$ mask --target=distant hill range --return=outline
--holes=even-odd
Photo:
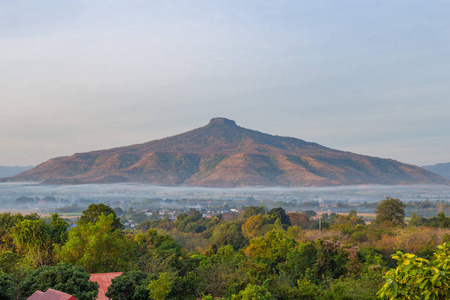
[[[214,118],[206,126],[181,134],[136,145],[84,153],[76,153],[71,156],[54,158],[20,174],[2,180],[5,181],[40,181],[44,183],[68,184],[135,182],[149,183],[157,185],[178,185],[216,187],[258,186],[320,186],[374,184],[394,185],[403,184],[450,184],[447,179],[418,167],[401,163],[397,161],[355,154],[336,150],[295,138],[270,135],[237,126],[234,121],[223,118]]]
[[[426,170],[430,171],[447,178],[450,179],[450,162],[448,163],[440,163],[433,165],[423,166],[422,168],[426,169]]]
[[[22,172],[30,169],[34,167],[32,166],[0,166],[0,178],[12,176],[18,174]]]

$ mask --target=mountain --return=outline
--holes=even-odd
[[[425,166],[421,167],[431,172],[435,173],[444,177],[450,179],[450,162],[448,163],[440,163],[433,165],[432,165]]]
[[[31,166],[0,166],[0,178],[5,177],[12,176],[18,174],[22,172],[30,169],[34,167]]]
[[[415,166],[404,164],[394,160],[365,156],[332,149],[296,138],[275,136],[237,126],[234,121],[223,118],[214,118],[206,126],[181,134],[136,145],[84,153],[76,153],[71,156],[54,158],[20,174],[2,180],[5,181],[41,181],[45,183],[69,184],[130,182],[140,182],[158,185],[177,185],[223,187],[250,186],[313,186],[379,184],[395,185],[400,184],[449,184],[447,179]]]

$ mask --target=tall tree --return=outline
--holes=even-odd
[[[78,225],[83,225],[89,223],[93,223],[95,224],[99,219],[102,214],[106,216],[112,214],[114,218],[113,219],[113,225],[112,230],[121,229],[122,225],[114,210],[109,206],[102,203],[98,204],[93,203],[89,205],[87,209],[83,211],[78,222]]]
[[[290,219],[288,215],[287,215],[285,211],[282,207],[277,207],[279,208],[274,208],[270,210],[267,214],[272,221],[274,222],[278,219],[280,220],[281,224],[286,225],[291,225]]]
[[[25,258],[28,263],[34,266],[39,266],[53,264],[54,257],[53,254],[53,248],[50,225],[45,223],[42,219],[38,220],[25,220],[17,224],[13,230],[14,242],[20,252]]]
[[[131,262],[134,257],[133,245],[129,238],[120,230],[114,230],[115,226],[115,218],[111,213],[107,216],[102,214],[95,224],[89,222],[83,225],[80,225],[70,230],[68,239],[66,243],[58,252],[60,259],[64,262],[83,266],[88,272],[93,273],[119,271],[124,271],[131,268]]]
[[[259,215],[265,215],[265,207],[263,206],[248,206],[244,208],[243,218],[246,219],[247,219],[252,216]]]
[[[381,201],[375,212],[376,216],[375,224],[386,226],[403,226],[405,225],[404,221],[405,217],[405,205],[401,200],[387,197],[385,200]]]

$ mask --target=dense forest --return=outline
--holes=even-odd
[[[124,220],[119,217],[130,213],[102,204],[92,204],[83,211],[75,226],[57,214],[47,216],[0,213],[0,299],[25,299],[37,290],[56,289],[73,295],[80,300],[96,299],[98,286],[89,280],[89,273],[124,272],[113,280],[106,295],[114,299],[250,299],[448,299],[450,279],[450,219],[442,211],[433,217],[425,218],[414,214],[405,222],[405,204],[397,199],[387,198],[377,203],[374,220],[369,224],[354,210],[344,214],[331,213],[318,215],[313,211],[287,212],[281,207],[247,206],[237,213],[226,212],[218,215],[206,215],[194,209],[178,214],[173,220],[168,217],[142,220],[134,229],[124,227]]]

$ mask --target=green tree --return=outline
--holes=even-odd
[[[420,217],[415,213],[413,213],[410,220],[408,224],[410,226],[418,226],[422,225],[423,222],[421,217]]]
[[[408,253],[404,254],[399,251],[391,257],[397,260],[397,268],[391,270],[386,273],[386,281],[377,294],[381,299],[425,299],[442,300],[450,298],[450,244],[445,244],[438,246],[438,250],[435,252],[432,260],[427,260]]]
[[[226,245],[232,245],[235,250],[237,250],[245,246],[247,242],[246,238],[242,235],[241,227],[235,222],[228,222],[220,225],[216,227],[211,238],[211,241],[220,247]]]
[[[15,287],[13,279],[8,275],[4,273],[0,270],[0,299],[5,300],[12,300],[14,299]]]
[[[113,279],[111,284],[108,288],[106,295],[109,298],[113,300],[145,300],[149,299],[149,292],[147,288],[149,281],[148,275],[139,270],[135,271],[126,272],[117,277]]]
[[[31,265],[35,266],[50,265],[54,263],[54,257],[53,244],[50,225],[45,223],[42,219],[37,220],[24,220],[18,223],[13,229],[14,242],[19,252],[24,256],[26,261]]]
[[[272,294],[268,291],[266,287],[250,284],[245,288],[245,290],[240,291],[238,295],[233,295],[230,300],[274,300],[274,297],[272,297]]]
[[[245,207],[243,214],[243,218],[246,219],[247,219],[252,216],[261,215],[265,215],[265,207],[261,205],[262,206],[249,206]]]
[[[199,279],[199,286],[200,292],[217,297],[221,297],[228,293],[232,294],[242,289],[242,282],[243,272],[239,269],[239,265],[243,257],[235,252],[235,251],[231,245],[227,245],[218,249],[216,254],[214,254],[203,261],[201,261],[197,271]]]
[[[374,223],[378,225],[389,226],[405,226],[404,220],[405,216],[405,205],[401,200],[397,199],[386,197],[386,199],[380,202],[375,212],[376,214],[376,219]]]
[[[164,273],[160,273],[158,279],[150,281],[147,287],[151,296],[153,300],[163,300],[168,296],[172,289],[172,286],[174,281],[174,277],[172,274]]]
[[[55,266],[43,266],[29,273],[26,279],[20,283],[20,291],[24,297],[28,297],[36,291],[38,290],[45,291],[50,288],[72,295],[79,300],[91,300],[95,299],[98,293],[98,283],[89,281],[90,275],[83,267],[63,264],[59,264]]]
[[[290,226],[291,224],[289,216],[287,215],[285,211],[282,207],[277,207],[279,208],[274,208],[270,210],[267,214],[267,215],[272,221],[273,224],[278,218],[280,220],[281,224]]]
[[[123,228],[122,227],[122,225],[114,210],[110,207],[102,203],[98,204],[93,203],[89,205],[87,209],[83,211],[77,224],[80,225],[84,225],[88,223],[93,223],[95,224],[99,219],[102,214],[106,216],[110,215],[111,213],[113,216],[113,222],[112,231]]]
[[[251,240],[249,246],[244,249],[244,253],[248,258],[245,262],[244,260],[242,268],[246,271],[249,283],[257,284],[261,284],[268,278],[277,274],[278,270],[277,266],[286,260],[288,253],[294,249],[296,245],[295,240],[287,237],[282,231],[273,230],[267,233],[264,237]]]
[[[362,225],[364,228],[365,224],[365,223],[362,217],[357,217],[356,213],[354,214],[342,215],[338,215],[338,217],[333,220],[330,229],[336,231],[340,231],[344,234],[350,235],[352,234],[359,229],[358,225]]]
[[[312,277],[309,273],[314,266],[317,260],[318,252],[314,244],[310,242],[300,244],[294,249],[288,252],[285,263],[284,262],[279,265],[280,273],[288,282],[292,287],[296,284],[298,279],[304,277]]]
[[[65,245],[58,250],[58,255],[61,261],[72,264],[78,265],[82,265],[88,272],[95,273],[119,271],[125,271],[132,268],[132,262],[134,258],[133,243],[121,230],[115,229],[115,218],[111,213],[107,216],[101,214],[99,218],[95,224],[89,222],[83,225],[80,225],[70,230],[68,239]]]
[[[249,238],[254,238],[263,234],[264,228],[267,228],[268,220],[265,216],[259,214],[249,217],[247,220],[242,226],[242,230],[243,234]]]
[[[441,228],[446,228],[450,227],[450,218],[446,217],[444,212],[440,212],[439,214],[438,212],[437,218],[438,226]]]

